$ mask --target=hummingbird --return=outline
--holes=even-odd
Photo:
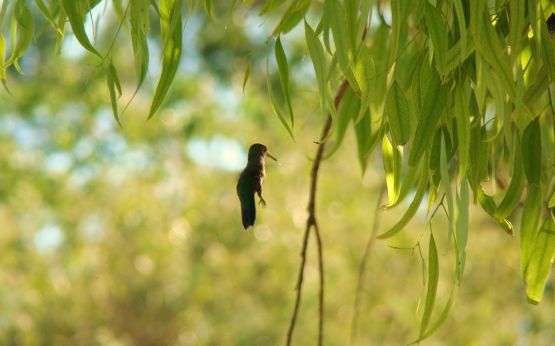
[[[262,184],[265,177],[265,158],[267,156],[276,161],[278,160],[267,152],[267,146],[257,143],[250,146],[248,154],[248,161],[246,166],[240,175],[236,189],[241,204],[242,222],[245,230],[249,227],[254,225],[256,214],[255,201],[254,194],[258,194],[260,200],[259,203],[264,207],[266,203],[262,196]]]

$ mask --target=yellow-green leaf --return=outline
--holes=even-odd
[[[303,19],[311,4],[311,0],[299,0],[297,1],[292,1],[279,23],[272,33],[275,36],[281,33],[287,33],[292,29]]]
[[[524,279],[526,275],[527,268],[533,248],[535,238],[537,234],[541,216],[542,208],[542,192],[539,186],[535,185],[529,185],[528,193],[524,205],[521,217],[521,225],[519,234],[520,244],[521,270]]]
[[[399,196],[400,190],[400,181],[402,165],[402,160],[401,151],[390,143],[387,135],[383,136],[382,149],[382,158],[386,179],[388,195],[388,206],[395,204]]]
[[[386,239],[391,237],[395,235],[401,231],[412,218],[418,209],[424,196],[428,181],[428,177],[426,168],[421,167],[420,171],[420,178],[414,198],[402,217],[400,218],[398,222],[385,232],[378,236],[379,239]]]
[[[555,252],[555,223],[552,218],[549,217],[545,219],[540,231],[534,240],[534,247],[528,264],[526,273],[527,295],[529,302],[536,304],[540,302],[543,296],[546,281],[551,269],[553,256]]]
[[[149,112],[148,119],[152,118],[162,103],[174,78],[180,61],[182,48],[182,18],[181,14],[182,0],[160,0],[160,16],[162,39],[163,44],[162,71],[152,103]]]

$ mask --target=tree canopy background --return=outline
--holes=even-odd
[[[324,252],[325,276],[324,341],[329,344],[400,344],[429,336],[437,321],[445,323],[425,344],[518,343],[553,344],[553,279],[547,280],[553,252],[553,130],[553,39],[546,21],[554,6],[550,2],[373,1],[269,1],[265,2],[187,1],[17,1],[3,1],[0,15],[4,90],[0,97],[0,245],[1,249],[0,336],[1,344],[203,344],[272,344],[284,342],[293,307],[313,155],[323,142],[327,146],[318,181],[317,212]],[[281,163],[268,163],[264,193],[269,206],[259,211],[255,228],[243,232],[234,186],[250,143],[264,142]],[[293,339],[296,344],[312,344],[318,339],[319,271],[316,244],[310,235],[301,306]],[[359,272],[368,239],[389,230],[396,236],[373,244],[362,277]],[[344,81],[349,84],[337,110],[332,99]],[[319,139],[329,112],[333,120],[329,138]],[[413,210],[407,227],[394,226]],[[541,300],[540,306],[529,305],[525,299]],[[375,211],[385,203],[396,207]]]

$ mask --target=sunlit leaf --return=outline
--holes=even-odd
[[[480,186],[476,192],[478,201],[483,209],[485,211],[498,222],[505,232],[510,235],[513,235],[513,226],[508,220],[504,218],[500,218],[496,215],[497,207],[493,198],[485,193]]]
[[[382,144],[382,158],[386,180],[388,195],[388,205],[394,205],[399,197],[400,189],[400,183],[402,164],[402,160],[401,151],[390,143],[388,136],[384,136]]]
[[[304,17],[310,6],[311,0],[299,0],[297,1],[292,1],[290,5],[283,16],[281,20],[271,35],[277,36],[281,33],[287,33],[299,23]]]
[[[162,71],[149,112],[148,119],[152,118],[162,103],[168,91],[175,76],[181,58],[182,44],[182,18],[181,14],[182,0],[160,0],[160,16],[162,39],[164,46],[162,56]]]
[[[535,185],[529,185],[527,197],[524,203],[521,219],[521,223],[519,235],[520,245],[521,271],[524,279],[526,277],[526,273],[531,254],[533,250],[534,240],[537,234],[540,225],[540,221],[542,210],[542,192],[539,186]]]
[[[555,252],[555,223],[552,218],[544,218],[544,222],[540,231],[534,240],[534,245],[527,268],[526,273],[527,295],[530,303],[538,304],[542,299],[546,281],[551,269],[553,256]]]
[[[408,223],[412,218],[418,209],[420,205],[425,193],[428,180],[427,172],[425,169],[421,169],[420,176],[418,184],[415,195],[411,203],[397,223],[390,228],[385,232],[377,237],[381,239],[386,239],[391,237],[395,235],[401,231]]]

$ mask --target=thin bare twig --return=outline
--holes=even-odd
[[[355,296],[352,321],[351,324],[350,345],[354,344],[356,339],[357,325],[360,309],[359,310],[361,296],[365,281],[366,267],[372,246],[375,242],[378,231],[379,231],[381,202],[386,189],[385,182],[380,189],[380,192],[376,204],[373,223],[370,235],[368,240],[360,263],[357,286]]]
[[[323,257],[323,249],[318,225],[316,215],[316,191],[318,174],[324,151],[327,138],[331,129],[332,121],[331,115],[328,115],[323,129],[320,138],[316,155],[311,170],[311,180],[308,205],[308,215],[301,252],[301,259],[296,288],[296,299],[292,316],[287,335],[287,345],[291,345],[293,333],[296,323],[301,299],[302,287],[308,242],[310,231],[313,227],[317,243],[320,281],[319,302],[319,328],[318,345],[322,345],[323,341],[324,296],[324,280]],[[337,109],[348,87],[348,83],[345,79],[342,83],[335,97],[334,104]]]

